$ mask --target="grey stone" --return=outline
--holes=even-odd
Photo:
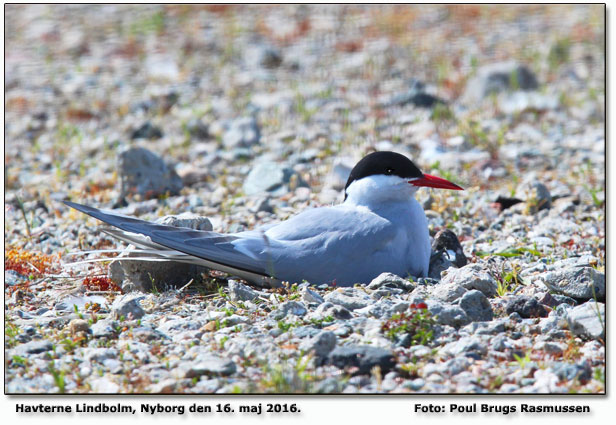
[[[605,275],[591,267],[585,266],[580,267],[572,267],[545,273],[542,277],[541,281],[552,291],[565,296],[580,300],[587,300],[596,299],[599,301],[605,301],[606,288],[605,283]]]
[[[550,365],[550,369],[557,375],[560,380],[572,381],[572,380],[576,379],[582,382],[584,382],[590,379],[592,375],[592,370],[589,364],[585,362],[574,364],[563,362],[555,362]]]
[[[290,314],[297,316],[302,316],[306,314],[307,310],[305,306],[301,302],[293,301],[288,301],[281,304],[279,308],[270,313],[270,317],[275,320],[280,320]]]
[[[340,305],[335,305],[332,303],[327,301],[319,305],[315,311],[315,315],[322,318],[328,317],[330,316],[336,319],[341,320],[346,320],[351,318],[352,316],[349,310],[344,307]]]
[[[375,290],[384,287],[394,288],[401,289],[406,291],[410,291],[415,290],[416,284],[410,281],[396,275],[392,273],[384,272],[372,280],[367,286],[368,290],[369,289]]]
[[[225,376],[232,375],[236,370],[236,364],[231,360],[222,358],[216,355],[211,354],[199,355],[194,361],[185,362],[179,365],[173,372],[174,375],[179,378],[186,378],[190,379],[202,376],[203,375],[220,375]]]
[[[469,323],[470,321],[464,310],[458,306],[453,305],[431,300],[427,300],[428,309],[435,318],[438,324],[446,325],[458,328]]]
[[[431,291],[431,295],[436,299],[446,302],[451,302],[456,300],[462,297],[467,291],[462,285],[455,282],[443,283],[443,282],[439,285],[435,285]]]
[[[592,301],[588,301],[588,302],[568,310],[567,319],[571,332],[580,336],[591,339],[605,339],[605,304]]]
[[[109,337],[115,334],[116,330],[118,326],[117,322],[109,319],[105,319],[103,320],[99,320],[91,325],[90,328],[93,336],[98,338],[103,337]]]
[[[314,351],[315,354],[320,357],[325,357],[335,348],[337,339],[336,335],[330,331],[322,331],[314,337],[307,341],[302,342],[299,347],[302,351],[309,352]]]
[[[507,301],[505,308],[506,314],[518,313],[523,318],[528,318],[545,317],[548,315],[548,311],[536,298],[523,295],[516,295],[510,297]]]
[[[465,312],[470,321],[491,321],[493,318],[493,311],[490,303],[483,293],[477,290],[470,290],[464,294],[460,300],[459,305]]]
[[[157,127],[153,125],[148,121],[139,127],[133,130],[131,134],[131,139],[160,139],[163,135],[162,131]]]
[[[167,193],[174,195],[178,194],[183,186],[182,180],[172,167],[166,164],[162,158],[147,149],[138,147],[124,149],[119,155],[119,172],[121,180],[121,188],[122,196],[136,194],[150,198]]]
[[[144,316],[145,312],[138,302],[145,297],[143,295],[127,294],[116,298],[111,306],[111,311],[115,319],[119,319],[123,317],[126,319],[138,319]]]
[[[361,309],[373,303],[373,301],[369,295],[362,290],[355,288],[340,288],[325,295],[324,300],[343,307],[349,310]]]
[[[480,264],[474,263],[458,269],[453,268],[448,270],[447,275],[442,278],[441,284],[434,287],[432,295],[442,300],[450,302],[462,296],[466,292],[455,287],[460,287],[466,290],[470,290],[475,289],[480,291],[487,297],[494,297],[497,293],[497,282]]]
[[[463,337],[458,340],[447,344],[443,347],[442,351],[453,356],[460,356],[460,355],[472,357],[478,359],[487,353],[487,345],[480,338],[472,337]]]
[[[459,356],[449,360],[443,364],[443,368],[445,372],[449,374],[450,376],[454,376],[459,374],[467,369],[471,365],[471,361],[465,356]]]
[[[234,280],[228,280],[229,293],[231,300],[236,301],[251,301],[258,297],[259,293],[250,287],[239,282]]]
[[[286,165],[270,161],[259,161],[251,170],[244,181],[243,188],[244,193],[249,196],[269,192],[275,196],[279,196],[288,193],[290,190],[296,188],[290,186],[308,186],[301,179],[297,173]]]
[[[36,340],[24,344],[18,345],[14,350],[15,355],[23,356],[33,354],[37,354],[52,350],[53,345],[50,341],[44,340]]]
[[[254,117],[248,116],[250,117],[242,117],[232,121],[223,136],[222,142],[226,148],[249,147],[259,143],[261,135],[260,134],[260,130],[257,122]]]
[[[352,345],[350,346],[340,346],[335,348],[329,355],[328,359],[330,363],[341,369],[349,367],[357,367],[356,374],[369,374],[374,366],[379,366],[381,374],[385,374],[395,367],[395,360],[392,351],[382,348],[363,345]]]
[[[324,300],[322,296],[316,292],[306,287],[301,290],[301,293],[302,301],[307,304],[321,304],[325,301]]]

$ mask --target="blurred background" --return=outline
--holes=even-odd
[[[352,165],[370,149],[395,150],[411,156],[423,169],[456,181],[471,190],[481,188],[481,200],[492,201],[500,194],[515,196],[520,184],[530,173],[557,196],[579,195],[590,202],[603,203],[605,68],[604,7],[600,5],[264,5],[137,5],[6,5],[5,104],[5,167],[7,202],[15,204],[15,195],[26,201],[41,202],[69,197],[112,206],[182,194],[166,207],[222,216],[219,226],[226,230],[238,219],[242,227],[303,206],[336,202]],[[243,195],[261,216],[227,218]],[[163,170],[143,184],[134,174],[138,163]],[[477,212],[452,197],[447,204],[458,216]],[[263,196],[283,200],[273,207],[264,206]],[[156,205],[131,212],[152,211]]]

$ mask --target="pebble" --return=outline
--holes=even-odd
[[[322,357],[326,356],[335,348],[337,339],[336,335],[330,331],[322,331],[312,338],[302,343],[299,348],[307,352],[314,352],[317,356]]]
[[[131,134],[131,139],[158,139],[164,136],[163,135],[162,131],[157,127],[153,125],[148,121],[141,126],[133,130]]]
[[[203,375],[216,375],[225,376],[233,374],[236,370],[236,364],[231,360],[222,358],[216,355],[210,354],[205,354],[207,355],[198,356],[195,361],[187,362],[182,364],[172,371],[173,375],[181,379],[186,378],[190,379],[202,376]]]
[[[402,278],[396,275],[391,273],[386,272],[382,273],[371,281],[366,287],[367,289],[375,290],[383,287],[400,289],[406,291],[411,291],[416,288],[416,284],[408,280]]]
[[[325,301],[341,306],[348,310],[352,310],[364,308],[373,302],[372,301],[371,297],[363,290],[355,288],[340,288],[329,293],[323,297]]]
[[[14,350],[15,355],[25,356],[26,355],[43,353],[52,350],[53,347],[50,341],[44,340],[36,340],[24,344],[18,345]]]
[[[571,332],[586,338],[595,339],[605,339],[605,304],[593,301],[589,301],[581,305],[574,307],[568,311],[567,319]]]
[[[236,301],[251,301],[258,297],[259,293],[253,289],[246,285],[240,282],[233,280],[228,280],[229,293],[231,300]]]
[[[468,290],[475,289],[480,291],[488,298],[496,296],[497,290],[497,284],[495,280],[484,268],[477,264],[470,264],[458,269],[450,269],[447,274],[442,279],[440,284],[434,287],[432,295],[443,301],[451,302],[461,297]]]
[[[116,319],[123,319],[129,320],[138,319],[144,316],[145,312],[138,301],[144,299],[144,295],[136,294],[126,294],[115,299],[111,307],[111,311]]]
[[[270,315],[271,318],[275,320],[280,320],[290,315],[298,316],[302,316],[306,314],[307,310],[303,303],[295,301],[288,301],[281,304],[278,309],[274,310]]]
[[[477,290],[470,290],[463,295],[460,299],[459,305],[462,310],[464,310],[469,320],[474,321],[491,321],[493,318],[493,311],[490,303],[483,293]]]
[[[548,311],[536,298],[528,296],[519,295],[517,296],[513,296],[508,299],[506,304],[505,309],[508,314],[517,313],[523,318],[544,317],[548,315]]]
[[[270,193],[274,196],[280,196],[289,192],[291,189],[292,184],[301,185],[305,185],[292,169],[282,164],[269,161],[262,161],[255,164],[247,176],[243,184],[244,193],[249,196],[266,193]]]
[[[161,157],[150,151],[144,148],[138,147],[124,149],[119,155],[118,160],[118,167],[122,186],[121,190],[123,195],[136,194],[149,198],[164,194],[168,192],[173,195],[177,195],[183,186],[182,180],[178,175],[173,168],[168,165]]]
[[[469,323],[470,321],[465,311],[461,307],[454,305],[431,300],[427,300],[428,309],[435,318],[438,323],[458,328]]]
[[[242,117],[234,120],[230,123],[228,128],[225,132],[222,139],[223,143],[226,148],[250,147],[260,142],[261,134],[260,129],[256,120],[254,117]]]

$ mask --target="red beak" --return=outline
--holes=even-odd
[[[423,174],[423,177],[413,180],[409,181],[409,183],[415,186],[422,187],[429,187],[443,189],[460,190],[464,190],[463,188],[445,179],[427,174]]]

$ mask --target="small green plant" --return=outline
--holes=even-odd
[[[382,325],[381,330],[388,338],[395,341],[405,335],[410,335],[412,344],[415,345],[424,345],[433,339],[433,328],[436,323],[425,303],[420,303],[416,304],[412,303],[408,312],[403,312],[394,315]]]
[[[26,358],[16,355],[15,354],[12,358],[12,362],[16,364],[21,366],[25,366],[28,364],[28,360]]]
[[[284,332],[288,332],[291,328],[295,326],[294,324],[290,322],[286,322],[283,320],[279,320],[277,323],[278,328]]]
[[[221,350],[225,348],[224,347],[225,343],[231,338],[227,335],[226,335],[222,337],[219,343],[219,345]]]
[[[513,353],[513,356],[517,363],[520,368],[523,369],[531,362],[530,353],[530,351],[527,351],[523,357]]]
[[[512,266],[512,270],[506,271],[503,263],[503,268],[501,272],[500,276],[496,276],[497,284],[497,294],[501,297],[510,292],[514,291],[518,286],[523,284],[523,281],[519,274],[521,271],[521,267],[517,264]]]
[[[510,248],[500,252],[492,253],[487,252],[483,251],[475,251],[474,254],[476,256],[482,258],[490,256],[498,256],[508,258],[514,257],[518,257],[523,255],[527,252],[535,256],[543,257],[543,254],[535,248],[537,247],[530,248],[528,247],[520,247],[518,248]]]
[[[330,315],[327,316],[320,319],[310,319],[310,323],[315,326],[319,327],[326,323],[330,323],[334,321],[334,317]]]
[[[52,376],[54,380],[54,382],[58,388],[60,393],[64,393],[65,391],[65,372],[63,371],[59,371],[55,368],[55,364],[54,361],[51,361],[48,367],[48,370]]]

